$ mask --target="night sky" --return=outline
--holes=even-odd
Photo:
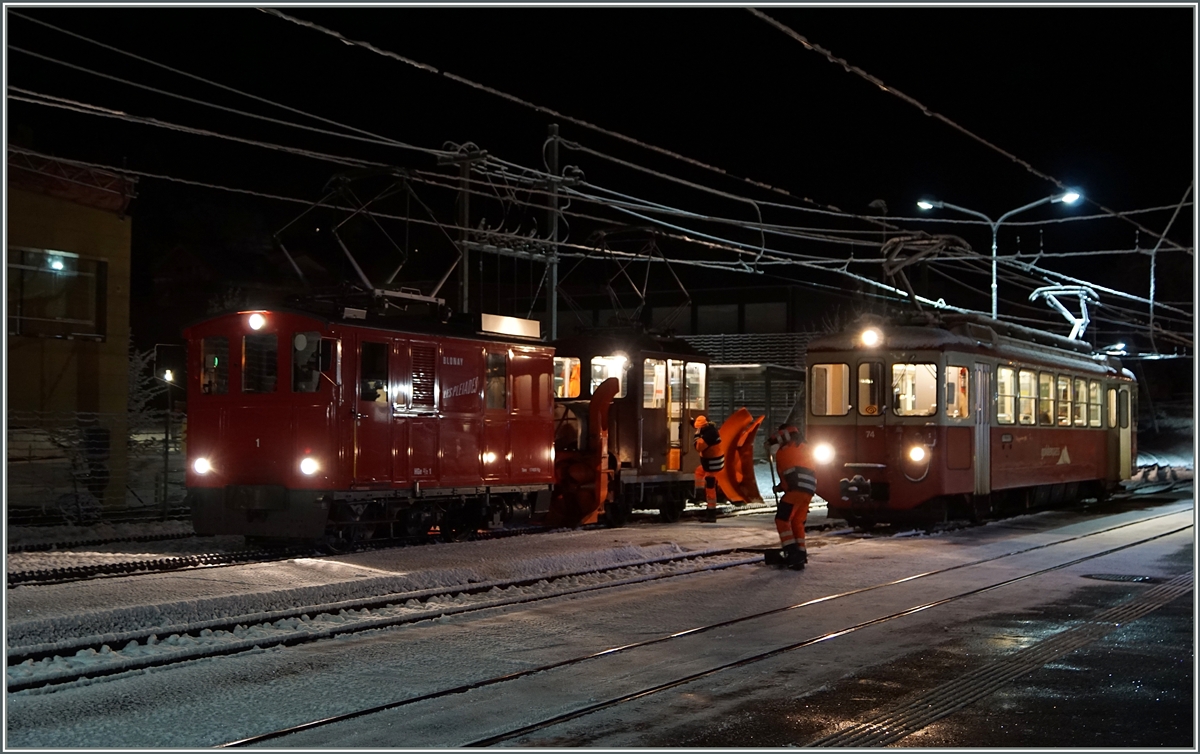
[[[16,16],[20,13],[180,70],[428,150],[470,141],[505,161],[540,169],[548,124],[559,123],[563,137],[620,159],[743,197],[878,216],[881,199],[895,228],[957,234],[985,254],[992,238],[986,226],[917,224],[915,201],[927,195],[994,217],[1060,190],[1017,163],[809,49],[743,8],[283,8],[283,12],[507,94],[727,171],[727,177],[641,148],[250,8],[51,8],[6,9],[9,140],[49,154],[313,201],[339,165],[220,140],[14,101],[12,86],[210,131],[423,170],[437,170],[434,157],[422,152],[348,141],[253,120],[113,82],[18,52],[14,47],[188,97],[297,122],[301,117],[150,66]],[[1081,191],[1092,203],[1038,207],[1013,219],[1027,221],[1167,207],[1135,218],[1147,229],[1161,234],[1195,177],[1195,12],[1193,7],[767,8],[761,10],[809,40],[1035,168]],[[172,325],[148,307],[151,270],[166,249],[262,246],[304,207],[144,178],[134,205],[135,339],[153,344]],[[1001,226],[1001,254],[1153,248],[1157,240],[1126,222],[1109,219],[1042,226]],[[679,208],[753,220],[750,205],[705,194],[575,152],[563,151],[562,164],[579,166],[589,182]],[[1046,266],[1143,297],[1148,293],[1149,257],[1131,254],[1048,261]],[[1162,251],[1157,257],[1157,297],[1192,310],[1194,275],[1191,253]],[[827,296],[845,280],[794,270],[737,279],[684,270],[689,287],[814,281],[813,295]],[[976,275],[969,286],[935,282],[929,292],[959,306],[987,311],[986,280]],[[766,222],[825,228],[873,228],[865,222],[767,209]],[[1190,195],[1162,245],[1192,247],[1195,214]],[[778,246],[799,253],[845,257],[836,244],[793,242]],[[508,227],[529,232],[545,214],[509,208]],[[443,221],[453,222],[453,195],[425,194]],[[479,201],[473,219],[499,220],[500,205]],[[1094,314],[1099,337],[1118,337],[1124,330]],[[365,255],[372,274],[395,265],[381,253]],[[587,221],[576,219],[569,239],[581,243],[589,234]],[[667,255],[696,256],[700,251],[663,241]],[[1000,309],[1028,318],[1016,295]],[[1162,326],[1191,335],[1190,317]],[[756,189],[742,178],[776,186],[792,196]],[[731,231],[730,238],[756,244],[757,234]],[[944,219],[970,219],[943,209]]]

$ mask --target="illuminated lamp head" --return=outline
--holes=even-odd
[[[919,463],[925,460],[927,455],[925,448],[919,445],[917,445],[910,448],[908,454],[909,459],[915,463]]]
[[[193,469],[196,474],[203,475],[209,473],[212,469],[211,464],[207,458],[200,457],[193,462]]]
[[[266,319],[262,313],[256,312],[250,315],[248,319],[248,324],[251,329],[256,331],[261,329],[266,323]]]
[[[879,344],[882,340],[882,336],[879,330],[873,327],[871,327],[864,330],[860,336],[860,340],[863,345],[869,347],[873,347]]]
[[[300,463],[300,469],[303,474],[311,476],[316,473],[320,467],[318,463],[313,457],[304,457]]]
[[[820,443],[813,450],[813,457],[816,462],[822,464],[826,464],[833,460],[834,452],[832,445],[825,443]]]

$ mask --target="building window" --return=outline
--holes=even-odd
[[[7,270],[8,334],[12,335],[105,338],[107,261],[86,258],[68,252],[20,247],[8,247]]]

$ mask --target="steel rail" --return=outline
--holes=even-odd
[[[447,697],[612,655],[722,628],[822,603],[983,564],[1096,536],[1180,513],[1174,511],[1145,517],[1117,525],[952,566],[916,574],[890,581],[816,598],[802,602],[672,633],[667,635],[614,647],[548,664],[387,703],[217,745],[217,748],[246,746],[284,737],[296,733],[382,712],[421,702]],[[574,713],[552,719],[529,729],[533,730],[587,714],[637,698],[630,696],[588,707]],[[664,690],[737,665],[733,664],[702,673],[647,692],[639,692],[638,697]],[[523,729],[469,745],[489,745],[530,731]],[[801,646],[793,646],[757,657],[761,659]]]

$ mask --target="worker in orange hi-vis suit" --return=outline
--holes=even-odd
[[[709,422],[705,416],[697,416],[693,422],[696,432],[694,438],[694,446],[701,456],[699,471],[703,471],[705,496],[707,508],[701,520],[710,523],[716,521],[717,494],[717,482],[715,474],[724,468],[724,452],[721,446],[721,438],[717,426]]]
[[[793,570],[801,570],[806,566],[805,525],[811,500],[816,491],[815,463],[810,449],[799,430],[792,425],[781,425],[765,442],[768,457],[773,453],[781,482],[773,490],[784,493],[776,510],[775,522],[782,546],[783,565]]]

